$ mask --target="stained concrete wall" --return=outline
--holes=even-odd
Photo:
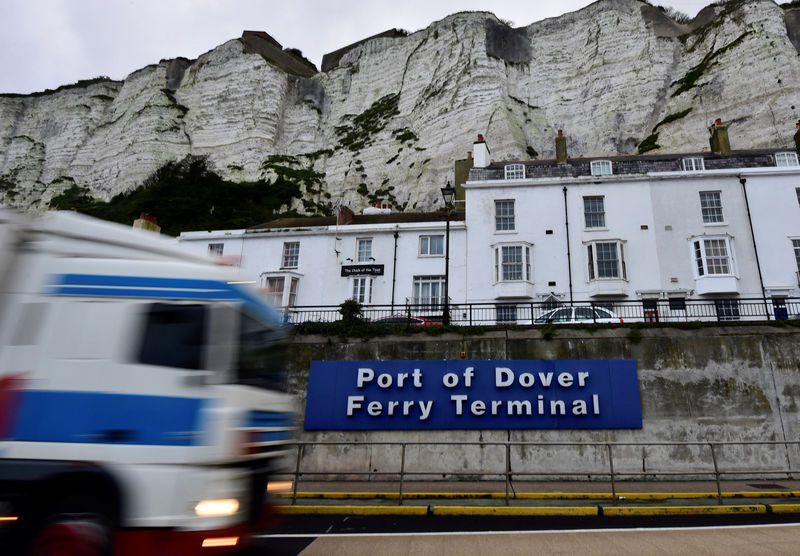
[[[643,420],[642,430],[493,430],[308,432],[300,430],[299,439],[310,441],[343,441],[344,445],[306,448],[301,465],[302,470],[358,474],[370,470],[392,474],[400,469],[401,446],[354,446],[351,442],[450,442],[462,445],[407,446],[405,471],[432,472],[431,478],[458,472],[468,478],[485,477],[488,472],[503,473],[506,455],[502,446],[468,446],[464,443],[519,441],[530,442],[685,442],[800,441],[800,328],[792,326],[743,326],[739,325],[689,329],[663,328],[607,328],[592,331],[567,327],[558,328],[552,340],[543,339],[540,329],[500,330],[469,336],[455,334],[391,336],[362,340],[299,335],[294,340],[288,355],[301,419],[304,413],[309,364],[312,360],[515,359],[633,359],[637,361]],[[581,478],[609,468],[608,447],[531,446],[511,448],[511,468],[515,473],[543,472],[578,473]],[[714,470],[709,446],[672,445],[613,447],[613,464],[616,472],[638,472]],[[750,445],[714,448],[721,470],[786,469],[800,464],[800,452],[795,446],[781,444],[769,447]]]

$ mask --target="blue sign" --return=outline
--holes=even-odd
[[[636,364],[634,360],[526,360],[486,361],[442,360],[436,361],[312,361],[310,369],[305,418],[305,430],[523,429],[603,429],[642,428],[642,421]]]

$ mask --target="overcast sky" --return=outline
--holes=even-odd
[[[395,28],[417,31],[453,13],[468,10],[490,11],[518,27],[582,8],[592,2],[584,0],[340,0],[0,0],[0,93],[28,93],[50,89],[103,75],[118,80],[146,65],[181,56],[192,59],[241,34],[244,29],[266,31],[287,48],[297,48],[319,68],[324,54],[388,29]],[[669,6],[693,16],[712,0],[654,0],[654,4]]]

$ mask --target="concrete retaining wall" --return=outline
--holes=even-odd
[[[400,470],[401,446],[356,446],[352,442],[457,442],[465,445],[406,446],[405,471],[431,473],[426,479],[461,472],[468,479],[505,471],[505,449],[501,446],[470,446],[465,443],[518,441],[527,442],[695,442],[800,441],[800,328],[792,326],[744,326],[738,325],[689,329],[661,328],[610,328],[591,331],[566,327],[558,328],[553,339],[544,340],[539,329],[495,331],[466,337],[458,334],[389,336],[364,340],[297,335],[288,353],[301,421],[304,413],[309,364],[313,360],[505,359],[633,359],[637,361],[644,428],[637,430],[517,430],[305,432],[300,426],[299,439],[309,441],[342,441],[346,444],[306,448],[301,464],[301,470],[359,474],[368,471],[394,473]],[[581,478],[610,468],[607,446],[516,446],[511,448],[511,468],[515,473],[544,472],[576,473]],[[614,446],[613,461],[615,472],[714,471],[709,446]],[[786,469],[800,465],[800,451],[796,446],[780,444],[773,446],[717,446],[715,455],[721,470]]]

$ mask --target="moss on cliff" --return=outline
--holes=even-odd
[[[339,137],[338,146],[356,152],[372,144],[373,136],[385,128],[391,118],[398,113],[399,94],[389,94],[376,101],[362,113],[352,117],[352,123],[342,125],[335,128],[335,132]]]

